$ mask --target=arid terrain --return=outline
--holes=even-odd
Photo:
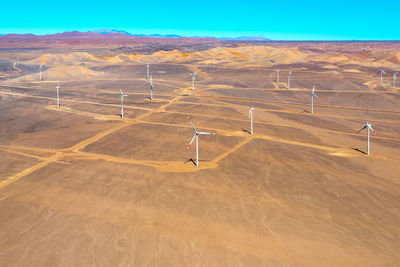
[[[400,71],[400,43],[288,42],[225,42],[213,40],[137,41],[80,42],[75,46],[73,41],[59,42],[16,40],[9,36],[0,38],[0,266],[376,266],[400,266],[400,90],[393,87],[393,72]],[[199,131],[215,132],[217,135],[201,135],[199,139],[199,167],[194,166],[195,144],[185,151],[193,135],[187,114]],[[356,133],[365,125],[367,118],[376,132],[371,137],[370,155],[366,156],[367,132]],[[148,63],[154,84],[154,100],[149,100],[149,82],[145,76]],[[254,134],[250,136],[249,106],[254,105]],[[310,94],[314,82],[317,96],[312,115]],[[124,100],[124,119],[120,117],[121,108],[120,89],[127,95]],[[61,107],[56,106],[56,85],[60,82]],[[189,73],[197,72],[194,92]],[[382,66],[385,72],[381,86],[379,71]],[[289,89],[286,84],[290,69],[292,73]],[[41,83],[39,79],[39,65],[43,65]],[[280,68],[279,84],[275,73]]]

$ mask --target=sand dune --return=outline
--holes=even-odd
[[[150,55],[136,54],[122,54],[113,56],[99,57],[102,59],[112,64],[121,63],[130,63],[134,62],[141,63],[177,62],[199,61],[203,64],[213,64],[214,62],[220,64],[224,62],[227,63],[238,60],[246,60],[257,59],[265,63],[265,60],[271,60],[274,62],[284,64],[300,62],[304,61],[307,57],[306,53],[302,52],[297,48],[284,48],[278,49],[265,46],[244,46],[242,47],[232,48],[222,47],[218,47],[203,51],[185,53],[178,50],[166,51],[158,51]]]
[[[400,52],[396,52],[398,53],[393,53],[388,57],[388,61],[389,61],[396,64],[400,64]]]
[[[385,66],[389,68],[395,68],[400,62],[400,52],[388,52],[372,50],[366,53],[359,55],[353,55],[339,52],[321,53],[315,53],[308,51],[301,50],[297,47],[284,47],[280,48],[265,46],[247,46],[232,47],[218,47],[203,51],[190,52],[185,53],[176,49],[171,51],[158,51],[149,55],[145,54],[123,54],[103,56],[97,56],[87,52],[74,52],[66,54],[45,54],[37,58],[26,63],[35,65],[42,64],[50,66],[59,65],[76,65],[97,66],[107,64],[132,64],[130,63],[154,64],[162,62],[175,62],[180,63],[196,61],[200,64],[205,65],[221,64],[228,66],[232,66],[239,61],[246,61],[245,67],[251,67],[263,65],[272,66],[278,64],[284,64],[303,63],[311,61],[316,62],[325,62],[331,64],[355,64],[372,67],[378,67]]]
[[[45,54],[40,57],[30,61],[27,63],[38,65],[40,64],[53,66],[54,65],[75,65],[85,63],[91,63],[100,62],[103,60],[102,59],[87,52],[71,52],[73,53],[63,54]]]
[[[100,77],[104,73],[92,70],[87,67],[81,66],[77,66],[57,65],[59,66],[52,67],[42,72],[42,77],[43,81],[64,81],[74,79],[72,80],[88,79],[96,77]],[[35,82],[39,81],[39,73],[30,74],[9,80],[9,82],[15,83],[16,82]]]

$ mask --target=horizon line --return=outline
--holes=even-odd
[[[166,37],[166,39],[171,38],[182,38],[205,39],[209,39],[213,38],[222,41],[230,41],[232,39],[231,41],[272,42],[400,42],[400,39],[344,39],[332,39],[322,39],[274,39],[260,35],[236,35],[238,36],[228,35],[219,37],[215,36],[201,35],[183,35],[172,33],[161,34],[157,33],[153,33],[149,34],[145,33],[132,33],[125,30],[110,29],[102,28],[104,29],[99,29],[83,31],[77,30],[67,30],[62,32],[44,33],[43,34],[37,33],[28,32],[22,33],[14,32],[4,33],[0,33],[0,38],[9,35],[31,35],[41,37],[39,36],[54,35],[59,34],[76,32],[81,33],[87,33],[104,34],[104,35],[116,33],[121,34],[128,36],[140,37],[157,38],[159,35],[159,38]],[[234,40],[241,38],[259,38],[262,40]],[[97,32],[101,30],[110,31],[105,33]],[[174,37],[167,37],[172,36]]]

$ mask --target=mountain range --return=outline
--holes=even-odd
[[[143,37],[158,38],[193,38],[199,39],[204,38],[208,39],[213,38],[220,40],[235,41],[267,41],[271,39],[259,36],[252,36],[230,37],[221,37],[217,38],[209,36],[202,37],[196,36],[191,37],[183,36],[172,34],[167,35],[155,34],[146,35],[144,34],[133,34],[123,30],[119,30],[113,29],[112,30],[106,29],[97,29],[99,30],[94,30],[90,32],[105,34],[116,33],[126,34],[126,35]]]
[[[188,38],[193,39],[213,39],[231,41],[269,41],[270,39],[264,37],[256,36],[229,37],[219,37],[217,38],[209,36],[190,36],[190,37],[173,34],[161,35],[163,34],[148,34],[150,35],[142,34],[133,34],[124,30],[120,30],[114,29],[111,30],[107,29],[99,29],[86,32],[73,31],[53,34],[41,35],[39,36],[47,37],[99,37],[99,34],[103,35],[107,35],[107,37],[114,37],[119,38],[124,36],[141,37],[151,38],[166,39]],[[33,37],[38,36],[33,34],[27,33],[29,34],[0,34],[0,36],[9,36],[9,37],[13,36],[18,37],[16,36]]]

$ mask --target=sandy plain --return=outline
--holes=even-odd
[[[253,43],[209,44],[214,48],[181,52],[177,50],[130,54],[117,54],[109,48],[62,48],[0,50],[0,266],[398,266],[400,259],[400,91],[393,88],[390,71],[398,71],[400,60],[400,43]],[[217,136],[200,136],[200,167],[194,167],[194,146],[184,151],[194,132],[185,118],[188,113],[199,130],[216,132]],[[368,108],[368,118],[376,132],[371,138],[371,156],[366,156],[366,133],[356,134],[365,123]],[[145,66],[149,62],[154,82],[154,100],[150,101]],[[249,135],[248,104],[254,105],[255,135]],[[318,99],[315,103],[315,115],[310,114],[310,91],[315,80]],[[128,95],[125,99],[125,118],[121,121],[119,89]],[[55,85],[60,81],[61,107],[57,109]],[[188,72],[199,72],[193,93]],[[388,73],[381,87],[378,72],[382,65]],[[292,69],[291,89],[287,88],[287,72]],[[43,82],[39,82],[38,68],[43,63]],[[276,68],[280,68],[280,82],[276,83]]]

